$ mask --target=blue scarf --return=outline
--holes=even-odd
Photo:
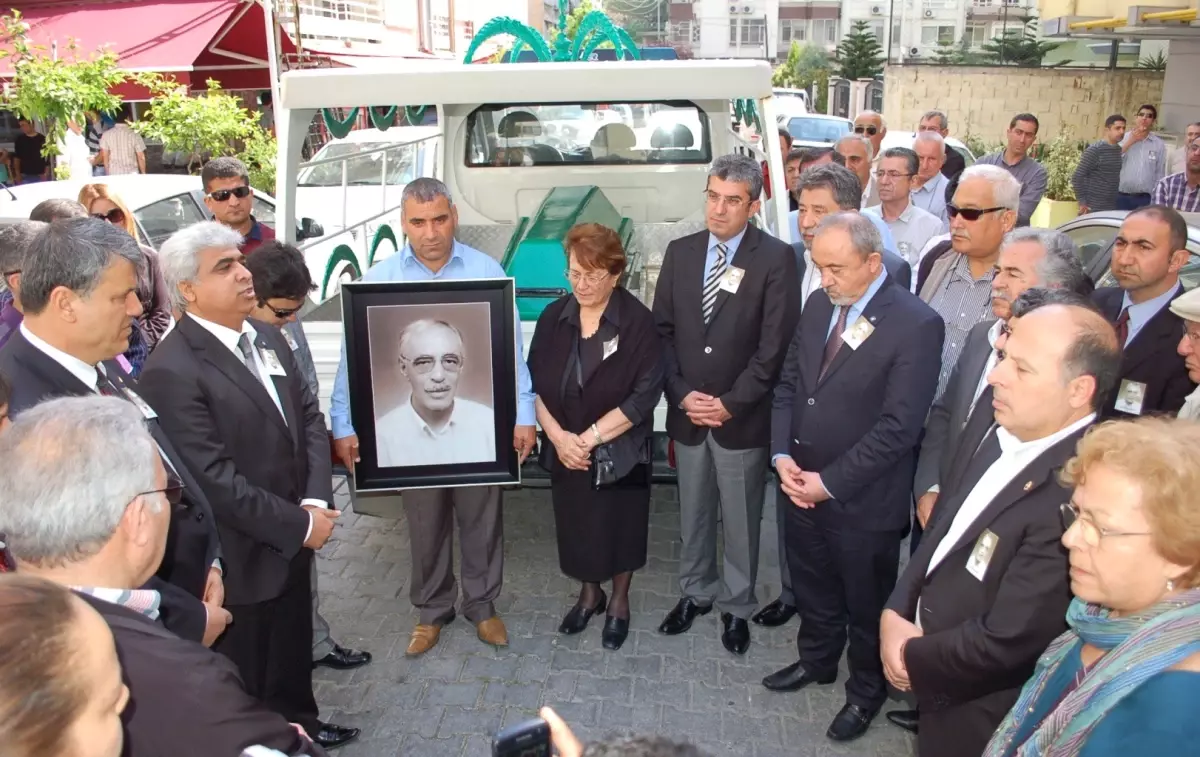
[[[1115,618],[1110,610],[1074,598],[1067,612],[1068,631],[1051,643],[1038,662],[1033,676],[985,749],[983,757],[1072,757],[1079,754],[1095,726],[1125,697],[1147,680],[1200,651],[1200,589],[1191,589],[1174,595],[1140,612]],[[1046,694],[1045,687],[1055,670],[1085,643],[1106,651],[1077,688],[1067,695],[1037,727],[1026,741],[1012,751],[1012,742],[1038,701]]]

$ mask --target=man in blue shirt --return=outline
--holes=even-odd
[[[410,534],[413,567],[409,598],[421,614],[405,654],[419,656],[436,646],[442,626],[454,620],[457,589],[452,564],[453,521],[458,520],[460,531],[463,595],[460,610],[476,626],[479,639],[494,646],[507,646],[507,630],[492,605],[502,585],[503,565],[501,490],[494,486],[408,490],[402,495]],[[431,178],[420,178],[407,185],[402,196],[402,224],[408,243],[402,251],[369,269],[362,280],[378,282],[503,278],[507,275],[496,260],[455,240],[457,213],[444,182]],[[330,409],[336,456],[350,469],[359,459],[359,441],[350,418],[344,343]],[[531,379],[524,361],[519,321],[515,330],[519,399],[512,442],[522,463],[532,449],[535,441],[535,413]],[[452,431],[453,417],[441,428],[426,427],[424,431],[435,437]]]

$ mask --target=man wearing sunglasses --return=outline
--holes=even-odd
[[[143,413],[166,466],[188,484],[195,482],[162,428],[156,415],[141,398],[138,386],[115,359],[127,350],[134,322],[142,309],[136,295],[137,271],[142,261],[141,247],[122,230],[96,219],[78,218],[43,226],[26,247],[18,292],[25,319],[0,352],[0,369],[12,384],[10,411],[15,418],[48,397],[113,395],[129,401]],[[211,645],[224,630],[230,616],[224,608],[223,558],[209,501],[198,486],[190,486],[182,507],[171,514],[171,550],[162,561],[153,588],[162,593],[164,624],[179,636]],[[126,440],[114,437],[109,442],[120,445]]]
[[[1020,185],[1020,203],[1016,226],[1028,226],[1032,215],[1045,193],[1048,179],[1046,168],[1028,155],[1036,139],[1039,127],[1038,119],[1031,113],[1022,113],[1013,117],[1006,135],[1008,140],[1004,149],[979,159],[975,164],[998,166],[1009,172]]]
[[[246,744],[264,744],[291,756],[324,757],[326,753],[281,716],[246,691],[232,662],[198,644],[180,638],[161,625],[164,596],[146,583],[163,561],[175,517],[190,489],[172,475],[142,415],[132,403],[112,398],[90,396],[52,399],[24,412],[0,438],[0,530],[10,534],[17,571],[69,587],[102,615],[113,635],[130,701],[122,716],[126,757],[212,757],[238,754]]]
[[[1155,186],[1167,173],[1169,161],[1167,145],[1153,130],[1157,117],[1157,109],[1152,103],[1139,106],[1133,127],[1121,142],[1122,156],[1117,209],[1132,210],[1151,204]]]
[[[201,171],[201,179],[205,195],[204,202],[216,221],[243,235],[243,242],[239,249],[247,256],[265,242],[276,238],[273,229],[259,222],[253,215],[254,194],[251,188],[247,169],[241,161],[233,157],[219,157],[208,162]]]
[[[854,121],[854,133],[864,136],[869,140],[872,146],[872,154],[876,156],[881,155],[883,140],[887,132],[886,123],[880,113],[869,110],[859,112]]]

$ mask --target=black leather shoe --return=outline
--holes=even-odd
[[[696,617],[708,614],[712,608],[711,604],[704,606],[698,604],[691,597],[683,597],[668,614],[658,629],[660,633],[668,635],[677,635],[688,631]]]
[[[360,728],[344,727],[329,723],[321,723],[320,728],[313,741],[325,749],[336,748],[356,739],[360,733]]]
[[[724,646],[728,651],[738,655],[744,655],[747,651],[750,644],[750,631],[746,620],[732,616],[730,613],[722,613],[722,621],[724,628],[721,639]]]
[[[751,619],[753,623],[766,627],[776,627],[786,624],[796,613],[796,608],[776,599],[753,615]]]
[[[619,650],[627,638],[629,630],[629,620],[607,615],[602,635],[602,643],[604,648],[610,650]]]
[[[780,692],[792,692],[797,691],[811,684],[832,684],[836,679],[836,675],[825,678],[819,678],[808,674],[799,661],[763,678],[762,685],[769,690]]]
[[[877,713],[871,713],[859,706],[847,703],[835,717],[825,735],[832,740],[842,742],[854,740],[862,736],[867,730],[871,722]]]
[[[559,633],[567,635],[575,635],[585,630],[591,618],[595,615],[604,612],[607,606],[607,597],[601,589],[600,599],[594,607],[588,609],[582,608],[577,604],[572,608],[564,618],[558,629]]]
[[[313,667],[323,666],[338,670],[347,670],[364,666],[372,661],[372,653],[365,651],[356,651],[342,647],[334,642],[333,650],[329,654],[313,663]]]
[[[919,712],[915,709],[910,710],[902,710],[890,711],[886,713],[887,720],[899,727],[914,734],[918,734]]]

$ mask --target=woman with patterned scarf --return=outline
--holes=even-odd
[[[1066,530],[1062,541],[1069,551],[1073,601],[1067,613],[1068,631],[1049,645],[1018,700],[988,744],[983,757],[1149,757],[1200,753],[1200,722],[1195,705],[1200,699],[1200,423],[1144,417],[1135,421],[1104,423],[1086,435],[1062,474],[1065,482],[1076,487],[1071,501],[1061,506]]]

